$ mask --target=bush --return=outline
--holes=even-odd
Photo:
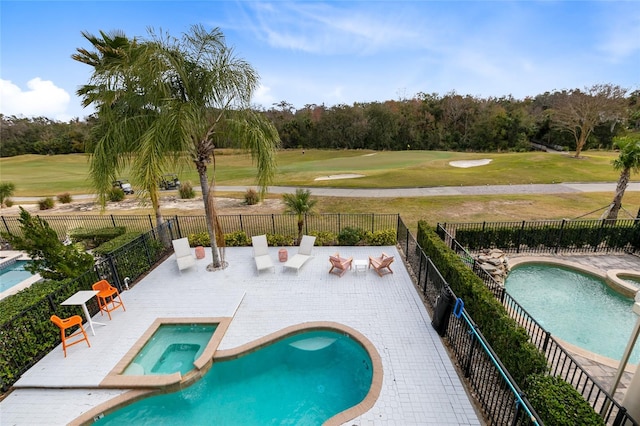
[[[604,421],[594,410],[581,394],[573,388],[570,384],[558,377],[539,375],[531,375],[527,381],[527,397],[544,424],[558,426],[582,425],[587,426],[605,426]]]
[[[363,240],[365,233],[361,228],[349,227],[344,227],[338,235],[338,244],[342,246],[354,246],[359,244]]]
[[[396,236],[396,231],[392,229],[387,229],[373,232],[369,231],[366,231],[364,237],[365,244],[371,246],[390,246],[395,245],[397,241]]]
[[[112,252],[136,239],[145,233],[139,232],[127,232],[129,233],[124,233],[101,244],[93,250],[93,253],[97,255],[107,255]]]
[[[291,246],[295,245],[296,237],[294,236],[287,236],[280,234],[266,234],[268,245],[276,247],[279,246]]]
[[[72,202],[72,198],[71,194],[67,193],[62,193],[64,194],[59,194],[57,197],[58,202],[62,203],[63,204],[67,204]]]
[[[316,237],[315,244],[317,246],[333,246],[337,245],[337,236],[335,233],[327,231],[313,231],[308,234]]]
[[[248,205],[253,205],[257,204],[260,200],[259,194],[254,189],[248,188],[244,196],[245,202]]]
[[[116,187],[110,189],[107,195],[107,199],[112,202],[117,202],[121,201],[125,199],[125,195],[124,191],[120,188]]]
[[[178,190],[180,198],[183,199],[191,199],[195,198],[195,192],[190,182],[182,182]]]
[[[203,246],[206,247],[210,246],[210,238],[208,232],[202,232],[198,233],[192,233],[187,236],[189,243],[191,247]]]
[[[90,269],[94,263],[93,256],[87,253],[77,251],[73,246],[65,246],[58,238],[56,233],[42,217],[33,216],[21,207],[20,220],[22,236],[13,234],[1,233],[2,237],[8,241],[15,250],[22,250],[28,253],[32,260],[25,269],[33,273],[39,273],[43,278],[58,280],[76,277]]]
[[[81,242],[84,243],[85,247],[92,249],[99,246],[104,243],[117,237],[124,234],[126,231],[126,227],[107,227],[97,229],[79,228],[69,231],[69,237],[73,243]]]
[[[14,204],[13,200],[7,198],[7,199],[4,200],[4,203],[6,207],[12,207]]]
[[[225,245],[228,247],[245,247],[251,245],[251,241],[245,232],[246,231],[237,231],[224,235],[225,239]]]
[[[46,210],[51,209],[55,206],[55,202],[53,198],[49,197],[42,199],[39,200],[38,203],[39,210]]]

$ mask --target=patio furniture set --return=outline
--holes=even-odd
[[[83,311],[93,335],[95,336],[94,325],[105,325],[105,324],[93,321],[86,305],[87,301],[96,296],[101,316],[106,312],[111,321],[111,312],[119,308],[126,309],[119,292],[117,288],[110,285],[107,280],[100,280],[92,285],[92,290],[83,290],[79,291],[61,303],[61,305],[78,305],[82,307]],[[87,345],[91,347],[87,334],[82,324],[83,322],[81,315],[74,315],[68,318],[61,318],[56,315],[52,315],[50,319],[60,330],[61,339],[63,348],[64,357],[66,357],[67,348],[76,344],[86,341]],[[77,326],[69,335],[67,331]]]

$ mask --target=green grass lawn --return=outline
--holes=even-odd
[[[272,185],[317,187],[366,188],[425,187],[470,185],[616,181],[619,175],[610,164],[618,155],[614,152],[587,151],[580,160],[567,155],[536,152],[522,153],[470,153],[427,151],[410,151],[380,152],[357,150],[326,151],[322,150],[290,150],[278,152],[278,172]],[[28,155],[0,159],[0,174],[2,182],[12,182],[16,185],[15,196],[53,196],[66,192],[76,194],[93,192],[89,176],[89,157],[81,154],[48,156]],[[217,155],[216,181],[218,185],[254,185],[256,171],[248,154],[224,151]],[[197,173],[192,165],[186,164],[166,172],[177,172],[182,181],[190,181],[194,186],[198,184]],[[490,165],[467,168],[457,168],[449,165],[449,161],[491,159]],[[363,178],[317,181],[317,177],[348,173],[363,174]],[[129,171],[125,169],[119,177],[131,179]]]

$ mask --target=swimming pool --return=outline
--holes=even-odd
[[[232,359],[215,362],[203,378],[191,386],[177,392],[150,397],[120,409],[97,421],[95,425],[126,424],[153,424],[288,425],[319,425],[339,413],[362,402],[368,394],[372,384],[373,364],[370,356],[361,344],[345,333],[327,330],[314,330],[293,335]]]
[[[150,339],[127,367],[122,374],[127,375],[159,375],[179,372],[184,375],[194,368],[194,361],[201,355],[216,329],[217,324],[163,324],[158,328]]]
[[[541,263],[527,263],[514,267],[507,277],[505,287],[511,296],[547,330],[560,339],[594,353],[616,360],[620,360],[627,344],[637,317],[632,311],[633,299],[625,297],[614,291],[600,278],[570,268]],[[635,364],[640,363],[640,349],[637,344],[628,362]]]
[[[10,289],[15,286],[32,277],[34,275],[30,272],[25,270],[24,266],[30,262],[26,260],[16,260],[1,267],[0,272],[0,293]]]

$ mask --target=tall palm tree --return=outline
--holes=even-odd
[[[133,179],[146,184],[153,204],[153,190],[157,191],[157,179],[168,164],[192,162],[197,169],[202,190],[212,251],[212,269],[220,268],[224,263],[217,246],[224,242],[217,218],[214,200],[215,178],[215,147],[239,146],[249,151],[257,166],[257,181],[262,197],[275,173],[275,155],[279,142],[279,136],[274,126],[250,108],[250,100],[259,83],[258,73],[245,61],[236,57],[232,49],[226,46],[223,34],[218,28],[208,32],[201,26],[192,26],[190,30],[179,39],[150,31],[150,39],[130,44],[130,49],[124,48],[126,61],[111,60],[108,66],[97,68],[100,83],[116,74],[114,86],[118,86],[117,97],[112,94],[111,86],[96,88],[102,102],[98,114],[109,123],[102,147],[105,157],[110,150],[115,159],[127,159],[132,163]],[[120,165],[117,161],[104,159],[104,170],[112,170]],[[208,166],[213,163],[212,177],[209,181]]]
[[[297,188],[295,194],[283,194],[283,201],[285,205],[285,213],[292,213],[297,215],[298,237],[298,245],[302,239],[305,216],[307,214],[313,214],[313,209],[318,201],[310,198],[312,193],[308,190]]]
[[[631,177],[632,171],[636,173],[640,172],[640,135],[631,136],[617,137],[614,143],[620,150],[619,157],[613,161],[614,169],[621,171],[617,184],[615,194],[612,202],[603,215],[607,220],[616,220],[622,205],[622,199]]]

